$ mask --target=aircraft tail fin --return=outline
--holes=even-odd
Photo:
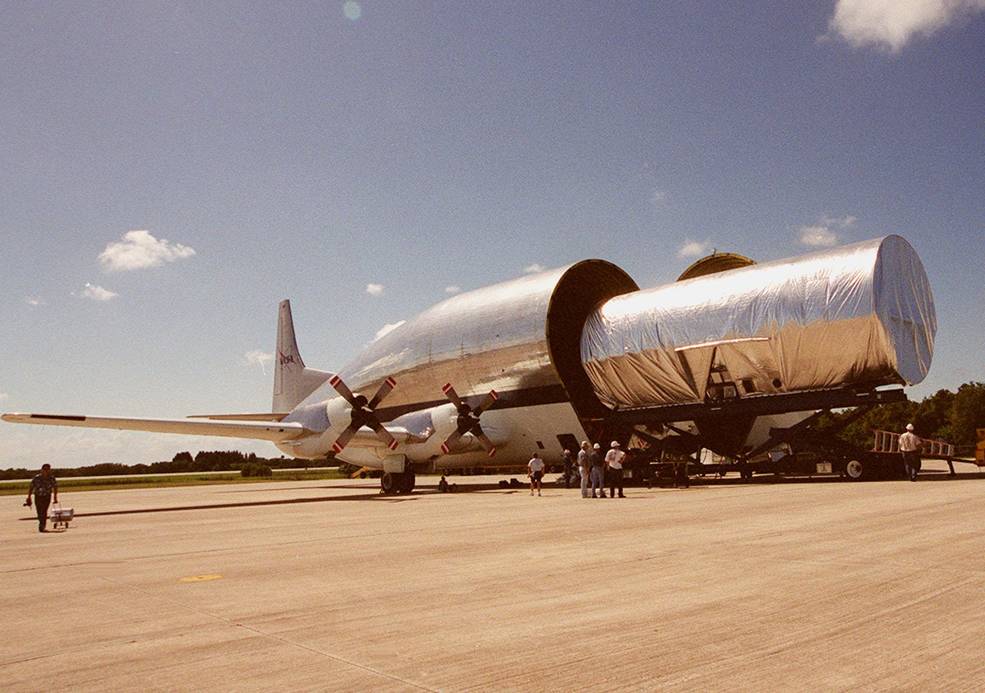
[[[279,303],[276,351],[275,356],[272,412],[289,412],[316,389],[330,378],[333,374],[305,367],[297,345],[289,299]]]

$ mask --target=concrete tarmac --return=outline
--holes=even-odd
[[[582,500],[578,491],[549,486],[539,498],[522,489],[499,490],[493,477],[453,478],[460,492],[439,495],[431,485],[410,496],[380,497],[376,480],[332,481],[68,493],[61,500],[80,514],[67,531],[39,534],[20,498],[0,497],[0,634],[0,681],[4,690],[584,690],[981,690],[985,683],[985,482],[977,473],[908,481],[856,483],[833,481],[697,485],[688,490],[628,488],[626,499]]]

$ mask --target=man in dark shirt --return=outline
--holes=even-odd
[[[45,463],[41,469],[41,473],[32,478],[25,505],[30,506],[32,493],[33,494],[39,525],[39,532],[46,532],[47,513],[53,497],[56,504],[58,500],[57,480],[52,473],[50,464]]]
[[[595,442],[591,455],[591,486],[592,498],[598,497],[602,498],[606,497],[604,489],[604,468],[605,462],[601,453],[600,444]],[[599,495],[595,496],[597,488]]]
[[[572,452],[566,448],[563,452],[563,477],[565,485],[565,488],[569,488],[573,470],[573,461]]]

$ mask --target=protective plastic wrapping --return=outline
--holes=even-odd
[[[699,402],[716,397],[742,397],[845,386],[920,382],[929,371],[937,325],[933,297],[922,263],[913,248],[902,238],[895,235],[779,261],[755,265],[618,296],[605,303],[588,318],[581,336],[582,364],[600,400],[611,409],[624,409]]]

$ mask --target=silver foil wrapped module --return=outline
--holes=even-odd
[[[756,265],[621,295],[606,302],[588,318],[581,337],[582,364],[601,401],[610,408],[623,409],[699,402],[720,396],[740,397],[846,386],[921,382],[930,367],[936,330],[936,317],[931,289],[921,262],[914,249],[901,236],[891,236],[788,259]]]

